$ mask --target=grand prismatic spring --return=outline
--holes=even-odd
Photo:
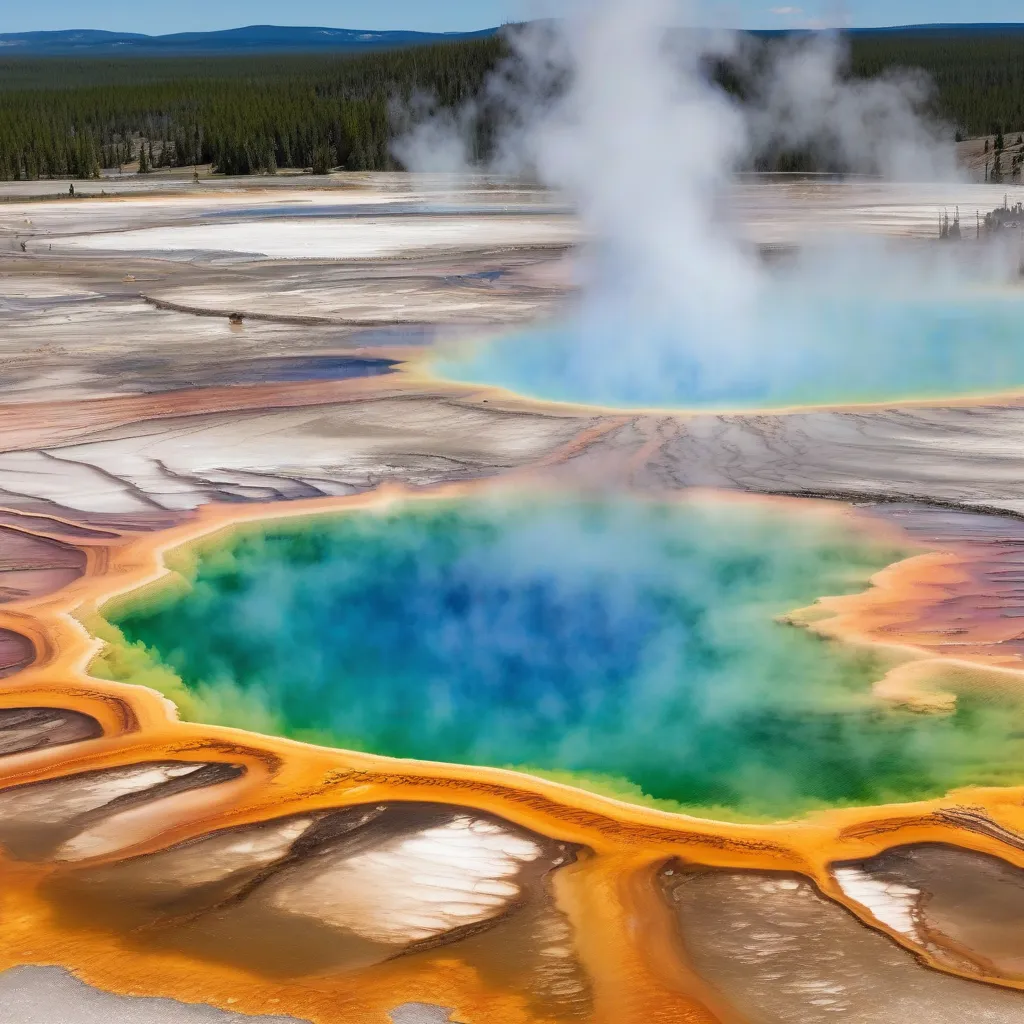
[[[963,693],[951,715],[922,715],[872,697],[871,688],[898,659],[828,641],[777,619],[823,595],[865,589],[872,573],[899,559],[901,551],[819,507],[712,497],[671,505],[536,496],[425,502],[241,536],[197,559],[183,594],[125,608],[114,617],[120,632],[92,672],[162,687],[189,718],[395,757],[531,770],[596,791],[688,813],[779,818],[834,805],[889,803],[940,795],[960,785],[1024,782],[1020,708]]]
[[[1021,185],[991,186],[985,139],[968,140],[944,163],[941,134],[923,130],[901,79],[850,90],[828,49],[799,39],[753,114],[706,81],[705,55],[668,48],[652,5],[603,2],[555,49],[573,73],[550,86],[550,34],[523,35],[526,100],[499,76],[488,87],[522,130],[500,146],[528,157],[518,175],[427,173],[458,161],[462,115],[413,125],[394,150],[407,172],[226,176],[201,166],[75,182],[75,193],[29,177],[0,186],[0,1024],[766,1024],[1024,1023],[1024,328]],[[871,171],[864,177],[734,175],[779,117]],[[824,107],[794,105],[786,90],[813,71]]]
[[[1024,307],[1018,290],[989,290],[948,294],[882,296],[852,292],[824,296],[774,297],[752,310],[748,337],[730,354],[731,338],[722,336],[714,359],[709,359],[702,340],[716,325],[699,324],[691,333],[672,323],[648,326],[588,315],[453,346],[430,361],[433,371],[452,380],[488,385],[541,400],[625,408],[659,407],[711,411],[781,409],[959,398],[1020,392],[1024,384],[1024,353],[1019,342]]]

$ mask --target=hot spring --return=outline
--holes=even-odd
[[[774,290],[745,311],[740,326],[731,315],[675,321],[591,309],[576,317],[442,352],[432,361],[431,371],[446,379],[501,388],[533,399],[626,408],[674,408],[708,411],[787,409],[802,406],[833,406],[1001,394],[1024,389],[1024,296],[1015,290],[975,288],[915,295],[913,290],[862,294]]]
[[[93,673],[159,687],[176,698],[183,717],[394,757],[518,769],[630,801],[719,817],[780,818],[825,806],[874,804],[937,796],[964,784],[1004,785],[1019,780],[1024,760],[1020,708],[961,695],[952,714],[923,714],[900,710],[873,698],[870,687],[886,671],[880,652],[836,643],[778,619],[824,595],[862,591],[873,573],[907,554],[860,519],[817,504],[704,496],[664,502],[507,492],[488,496],[422,499],[236,530],[172,560],[189,585],[144,591],[108,612],[110,643]]]

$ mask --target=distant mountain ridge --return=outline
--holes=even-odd
[[[185,32],[156,36],[98,30],[72,30],[0,33],[0,59],[6,56],[130,56],[135,55],[190,56],[288,52],[353,52],[421,45],[447,41],[487,38],[501,30],[496,27],[474,32],[433,33],[409,31],[381,31],[310,27],[256,25],[232,29],[206,32]],[[850,35],[921,36],[1024,34],[1024,23],[934,23],[844,30]],[[754,31],[757,36],[799,35],[811,30],[777,29]]]
[[[986,22],[968,23],[944,22],[942,23],[929,23],[849,29],[845,31],[857,34],[882,33],[954,33],[977,34],[999,33],[1009,31],[1017,33],[1024,32],[1024,22]]]
[[[466,33],[432,33],[405,31],[370,31],[314,27],[294,27],[259,25],[212,32],[187,32],[156,36],[95,30],[66,30],[0,34],[0,59],[6,56],[69,56],[160,55],[171,56],[246,53],[355,51],[421,45],[439,42],[489,37],[496,33],[498,28]]]

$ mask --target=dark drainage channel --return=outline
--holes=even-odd
[[[312,356],[308,357],[289,357],[265,359],[253,363],[227,368],[215,375],[211,382],[219,384],[245,384],[298,382],[316,380],[337,380],[384,375],[394,372],[397,361],[388,359],[345,356]]]

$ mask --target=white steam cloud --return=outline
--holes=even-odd
[[[680,28],[695,21],[691,6],[679,0],[592,0],[574,4],[567,16],[528,23],[507,35],[513,54],[490,78],[482,96],[456,111],[437,109],[427,97],[418,96],[404,113],[409,128],[394,145],[395,156],[412,171],[435,172],[479,167],[473,127],[482,108],[503,112],[502,134],[487,169],[501,174],[535,170],[547,185],[577,192],[582,175],[588,183],[610,159],[627,164],[631,177],[660,163],[680,161],[682,151],[691,150],[687,166],[719,182],[743,161],[773,145],[809,149],[817,156],[847,168],[901,180],[954,178],[957,166],[944,127],[921,116],[932,90],[926,75],[909,70],[869,80],[853,80],[844,75],[846,49],[840,38],[825,31],[776,40],[767,54],[738,33]],[[749,82],[751,95],[742,105],[709,81],[707,58],[730,57]]]
[[[476,168],[477,117],[501,112],[489,171],[532,175],[573,202],[585,231],[582,296],[563,332],[557,374],[576,383],[576,395],[554,391],[546,395],[620,404],[675,404],[681,390],[715,396],[778,392],[793,375],[804,374],[823,344],[857,350],[862,361],[891,359],[910,323],[880,307],[874,314],[861,308],[863,295],[895,298],[901,289],[925,305],[963,271],[948,253],[909,254],[880,242],[828,239],[811,254],[770,270],[736,224],[730,204],[737,173],[767,151],[803,151],[839,166],[901,180],[956,180],[957,172],[951,133],[920,115],[931,92],[927,79],[907,71],[864,82],[845,76],[842,40],[824,33],[794,37],[766,51],[739,34],[681,29],[689,12],[673,0],[593,0],[560,19],[532,23],[509,35],[514,54],[493,75],[479,100],[457,112],[415,112],[394,154],[417,172]],[[714,83],[708,65],[726,57],[747,83],[749,97],[742,103]],[[819,372],[841,376],[847,372],[842,360],[824,361]],[[928,359],[926,339],[918,339],[914,358]]]
[[[775,145],[797,150],[808,150],[847,169],[877,174],[896,181],[954,180],[957,176],[956,157],[945,127],[922,115],[932,94],[932,84],[923,72],[910,70],[894,71],[873,79],[849,79],[843,77],[845,50],[839,39],[829,33],[798,37],[777,46],[774,58],[756,81],[753,101],[746,109],[749,140],[754,152]]]

